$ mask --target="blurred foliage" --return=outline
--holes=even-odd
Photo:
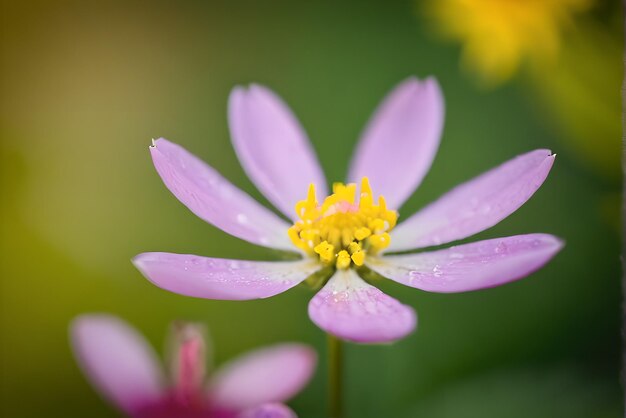
[[[623,76],[623,61],[621,57],[623,49],[623,42],[620,32],[621,22],[615,21],[608,23],[597,22],[588,18],[580,23],[567,42],[558,59],[548,62],[536,68],[531,77],[533,91],[542,100],[541,109],[545,109],[549,118],[563,134],[559,137],[566,142],[566,152],[572,152],[574,157],[583,165],[615,183],[619,182],[620,175],[621,137],[621,107],[615,105],[620,101],[620,87]]]
[[[342,179],[359,132],[381,97],[396,83],[410,74],[438,76],[446,99],[446,124],[440,151],[425,182],[399,213],[403,218],[458,183],[527,150],[547,146],[559,155],[546,184],[521,210],[477,239],[528,232],[549,232],[565,238],[568,246],[544,269],[523,281],[487,291],[452,295],[428,294],[383,281],[382,289],[418,310],[420,325],[416,334],[392,346],[347,346],[348,411],[352,417],[414,416],[415,411],[435,417],[454,411],[453,401],[465,406],[463,416],[488,415],[508,400],[537,417],[567,416],[573,406],[541,396],[566,384],[581,412],[602,404],[603,417],[620,417],[622,408],[618,376],[620,335],[619,241],[601,209],[617,187],[578,165],[568,129],[552,130],[552,119],[536,111],[543,104],[512,84],[490,92],[478,89],[457,71],[458,51],[431,38],[423,20],[416,19],[410,2],[124,2],[65,2],[3,2],[0,11],[0,89],[0,133],[1,341],[0,412],[7,417],[101,417],[114,415],[86,383],[74,363],[67,342],[67,323],[79,312],[109,311],[135,324],[158,347],[169,321],[179,318],[207,323],[217,345],[216,363],[257,346],[290,339],[314,345],[323,355],[319,370],[311,386],[291,403],[303,418],[325,415],[324,335],[307,319],[306,306],[312,294],[305,286],[267,300],[240,302],[204,301],[171,294],[151,286],[130,264],[130,258],[141,251],[159,250],[238,258],[273,259],[272,251],[248,245],[197,219],[166,190],[152,167],[147,148],[152,137],[164,136],[197,153],[240,187],[264,201],[244,175],[230,146],[226,122],[226,101],[229,90],[237,83],[259,82],[272,87],[290,103],[310,135],[330,181]],[[609,125],[620,109],[619,98],[612,96],[604,102]],[[585,84],[572,81],[559,88],[581,106],[576,90]],[[493,409],[486,409],[482,386],[492,386]],[[607,170],[619,170],[617,159],[606,159]],[[581,68],[592,65],[595,55],[579,60]],[[612,48],[611,63],[622,57]],[[570,129],[592,131],[593,117],[587,127]],[[529,397],[515,395],[521,387]]]
[[[519,418],[536,417],[601,418],[618,416],[620,412],[619,408],[610,402],[611,397],[617,395],[616,388],[592,378],[584,381],[576,374],[576,367],[570,365],[553,368],[540,367],[517,370],[499,370],[462,381],[435,393],[418,404],[406,416],[437,418],[472,418],[495,417]]]
[[[482,87],[493,88],[509,81],[521,71],[524,76],[523,81],[531,87],[523,89],[529,93],[532,105],[540,108],[535,116],[562,133],[556,137],[565,142],[566,148],[583,166],[616,185],[621,179],[620,161],[621,119],[619,102],[623,68],[623,22],[620,1],[568,0],[535,0],[513,1],[485,0],[430,0],[418,3],[418,13],[428,21],[432,31],[442,37],[458,41],[462,47],[462,67]]]

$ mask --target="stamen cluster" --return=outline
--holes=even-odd
[[[386,202],[382,195],[378,197],[377,205],[374,200],[368,177],[363,177],[359,202],[355,204],[356,192],[356,184],[333,183],[333,194],[325,198],[322,206],[318,204],[314,183],[310,185],[306,199],[296,203],[295,210],[300,219],[288,230],[289,236],[295,245],[312,256],[316,256],[325,264],[334,265],[340,269],[349,268],[353,262],[357,266],[363,265],[367,253],[375,253],[387,247],[390,243],[389,231],[396,225],[398,215],[396,211],[387,209]]]

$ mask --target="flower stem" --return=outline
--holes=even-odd
[[[343,405],[342,401],[343,389],[343,352],[342,341],[333,335],[328,334],[328,357],[329,371],[328,375],[329,381],[329,418],[343,418]]]

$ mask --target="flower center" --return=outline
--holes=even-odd
[[[312,256],[317,257],[324,263],[343,269],[349,268],[353,262],[357,266],[363,265],[367,253],[373,254],[387,247],[390,243],[389,231],[396,225],[398,215],[396,211],[387,209],[386,202],[383,196],[379,196],[376,205],[368,178],[364,177],[361,183],[361,191],[358,203],[355,202],[357,184],[333,183],[333,194],[325,198],[322,204],[318,204],[314,183],[310,185],[306,199],[297,203],[295,209],[299,218],[288,231],[289,236],[295,245]]]

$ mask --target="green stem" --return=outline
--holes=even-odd
[[[343,418],[343,405],[342,401],[343,389],[343,349],[341,340],[332,335],[328,334],[328,344],[329,384],[329,418]]]

